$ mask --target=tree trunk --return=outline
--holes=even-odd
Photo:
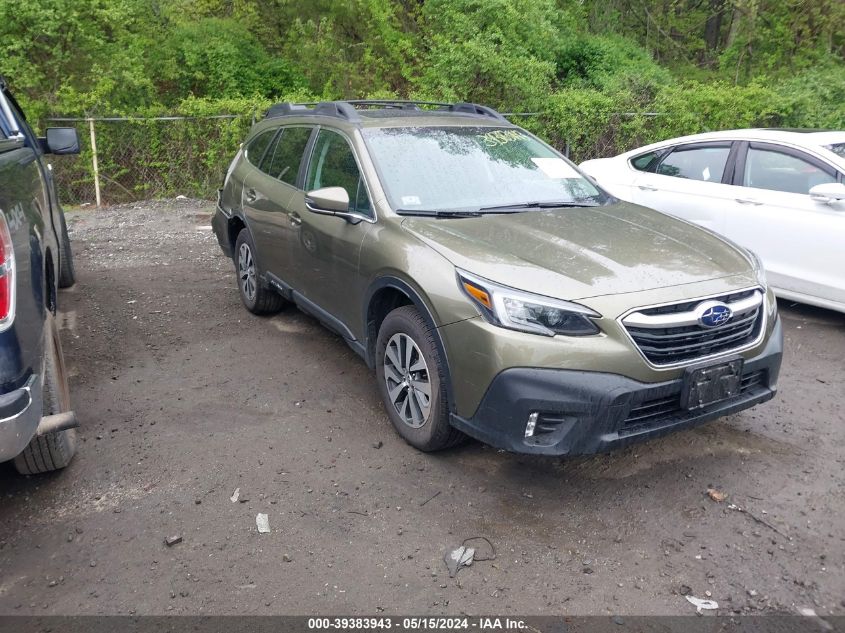
[[[723,17],[725,6],[725,0],[710,0],[709,6],[710,10],[705,23],[704,38],[707,56],[711,61],[718,53]]]
[[[732,12],[731,22],[725,45],[726,48],[730,48],[735,42],[741,28],[742,12],[735,6]]]

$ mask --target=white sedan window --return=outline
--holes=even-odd
[[[730,149],[729,145],[722,147],[696,147],[688,149],[681,148],[675,150],[666,158],[662,161],[657,170],[659,174],[707,182],[721,182]]]
[[[812,187],[821,184],[836,182],[836,177],[809,162],[795,156],[776,151],[753,148],[749,148],[746,159],[743,182],[743,186],[799,194],[807,194]]]

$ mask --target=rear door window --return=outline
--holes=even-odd
[[[683,146],[676,148],[665,158],[661,162],[657,169],[657,173],[663,175],[707,182],[721,182],[730,152],[730,145],[726,144],[722,146]]]
[[[778,151],[773,148],[765,148],[750,146],[746,156],[743,177],[743,186],[799,194],[808,194],[810,188],[819,184],[834,183],[837,179],[833,170],[824,169],[809,157],[805,159],[794,154]]]
[[[290,127],[282,129],[281,135],[270,153],[268,152],[261,164],[262,171],[275,178],[291,185],[295,185],[303,155],[312,131],[311,127]]]

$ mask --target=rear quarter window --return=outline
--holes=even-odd
[[[272,129],[259,134],[248,143],[245,154],[249,162],[255,166],[258,167],[269,145],[276,133],[277,129]]]
[[[658,151],[654,151],[631,158],[630,163],[633,168],[639,171],[652,171],[658,160],[660,155]]]
[[[827,149],[842,158],[845,158],[845,143],[839,143],[826,146]]]

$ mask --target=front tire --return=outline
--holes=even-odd
[[[391,311],[384,320],[379,331],[376,346],[376,371],[380,392],[389,417],[399,435],[417,449],[427,452],[441,450],[461,442],[466,437],[449,423],[449,405],[444,387],[446,383],[446,367],[428,323],[414,306],[404,306]]]
[[[261,281],[255,257],[255,247],[248,230],[244,228],[239,232],[235,245],[234,260],[237,276],[239,293],[244,306],[251,312],[258,315],[264,315],[276,313],[283,307],[284,300],[279,294],[264,285]]]
[[[56,470],[66,467],[74,456],[76,448],[76,429],[69,429],[40,436],[34,436],[24,450],[14,460],[14,466],[19,473],[26,475],[38,474]],[[51,415],[71,410],[69,391],[60,337],[55,317],[48,311],[45,321],[46,338],[45,345],[44,380],[42,392],[42,416]]]

